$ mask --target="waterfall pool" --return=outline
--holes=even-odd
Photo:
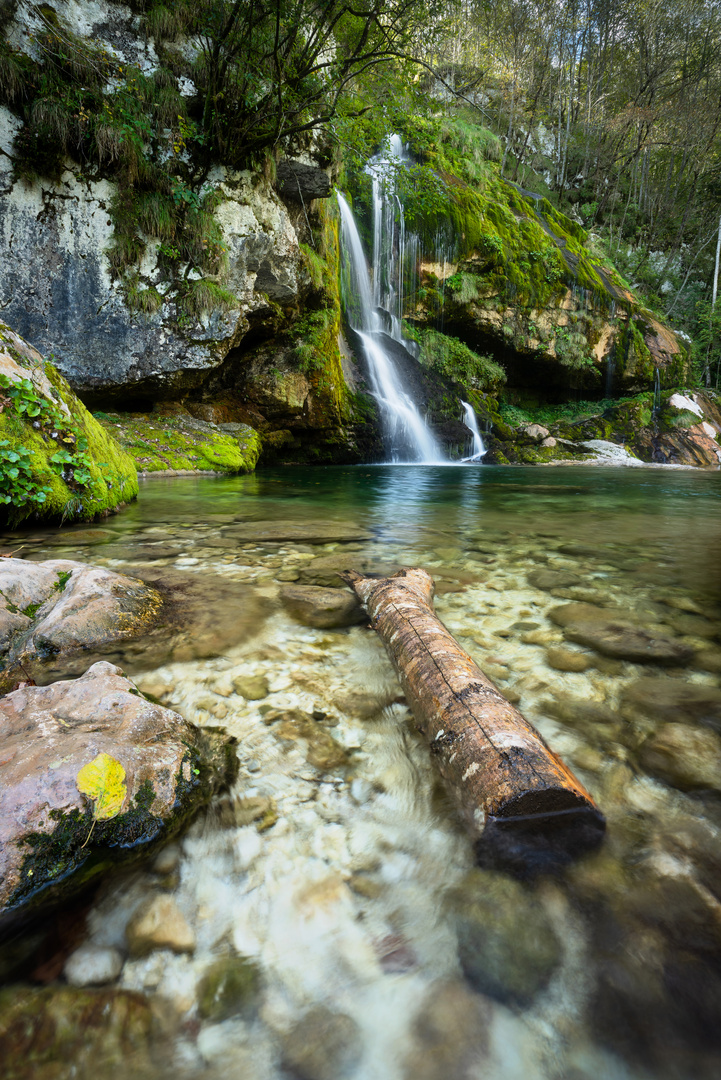
[[[721,474],[647,469],[429,467],[277,468],[238,478],[198,476],[144,479],[139,502],[97,526],[5,534],[2,546],[30,559],[76,558],[191,590],[190,625],[151,657],[129,646],[116,657],[140,688],[200,725],[221,725],[238,739],[239,779],[156,862],[105,880],[82,913],[85,929],[73,939],[118,949],[124,958],[117,986],[148,996],[154,1021],[109,1076],[340,1080],[708,1080],[721,1074],[721,712]],[[345,565],[383,574],[404,565],[424,565],[438,581],[437,612],[458,640],[579,776],[608,818],[602,849],[556,876],[519,881],[500,871],[474,868],[471,846],[434,774],[427,748],[416,732],[381,644],[367,626],[322,631],[294,623],[278,600],[285,584],[328,584]],[[162,950],[128,958],[124,930],[137,907],[158,891],[170,897],[196,937],[193,953]],[[634,662],[604,646],[604,612],[629,627],[688,645],[695,659],[677,668]],[[595,625],[594,646],[578,642],[556,609],[579,604]],[[66,1062],[81,1057],[86,1035],[80,1020],[61,1051]],[[338,748],[323,764],[313,750],[313,725]],[[28,969],[25,980],[48,978]]]

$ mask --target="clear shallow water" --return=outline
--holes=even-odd
[[[273,470],[245,478],[155,478],[144,481],[140,502],[98,527],[16,535],[27,556],[83,558],[169,583],[192,610],[191,624],[145,655],[129,647],[120,659],[139,685],[199,724],[221,724],[237,737],[241,768],[236,788],[190,828],[171,871],[149,868],[107,884],[86,917],[90,941],[126,950],[125,928],[135,909],[154,890],[171,894],[197,937],[192,956],[165,950],[126,960],[118,984],[148,994],[166,1019],[157,1068],[183,1076],[239,1076],[270,1080],[295,1075],[364,1080],[466,1077],[543,1080],[718,1076],[721,1068],[721,758],[714,739],[721,722],[721,475],[659,470],[393,467]],[[312,630],[292,621],[277,601],[284,582],[321,583],[341,564],[382,572],[405,564],[426,565],[438,582],[437,612],[465,647],[572,767],[608,816],[604,848],[559,877],[519,883],[500,873],[472,874],[472,850],[435,778],[380,643],[368,629]],[[567,639],[549,612],[570,601],[610,606],[655,633],[693,647],[696,658],[685,666],[662,668],[609,658]],[[203,1003],[203,981],[216,964],[251,957],[261,978],[252,1000],[217,1010]],[[236,534],[251,522],[322,528],[327,521],[345,524],[352,539],[326,543],[243,539]],[[347,1054],[334,1050],[333,1026],[319,1006],[346,1017],[339,1028]],[[260,679],[263,696],[248,701],[233,683]],[[323,739],[314,740],[312,725],[339,745],[322,766]],[[670,722],[676,742],[652,744]]]

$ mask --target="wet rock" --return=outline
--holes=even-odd
[[[77,987],[102,986],[114,982],[121,972],[123,965],[123,956],[118,950],[112,947],[87,944],[77,949],[67,960],[64,969],[64,975],[70,985]]]
[[[362,1039],[359,1027],[352,1018],[342,1013],[334,1012],[324,1006],[317,1006],[304,1014],[299,1021],[282,1039],[282,1051],[283,1063],[300,1080],[336,1080],[352,1071],[359,1060],[362,1052]]]
[[[195,935],[173,898],[169,895],[157,894],[148,898],[133,915],[126,929],[126,936],[129,953],[134,957],[142,957],[158,949],[169,949],[177,953],[192,953],[195,948]]]
[[[582,580],[578,575],[570,571],[560,570],[543,569],[531,572],[527,575],[527,579],[530,585],[536,588],[546,591],[556,588],[559,588],[581,584]]]
[[[721,674],[721,649],[702,649],[694,656],[692,665],[695,669],[717,674]]]
[[[461,966],[467,978],[476,989],[500,1000],[527,1004],[548,981],[560,960],[560,944],[544,909],[533,893],[513,879],[503,874],[484,870],[472,870],[450,896],[451,909],[456,919]]]
[[[11,680],[19,664],[32,668],[33,663],[67,654],[140,635],[152,626],[162,607],[161,595],[143,582],[102,568],[65,560],[53,560],[37,563],[16,559],[3,559],[0,563],[0,604],[7,613],[3,621],[4,636],[0,637],[0,649],[7,653],[7,679]],[[9,621],[8,616],[22,615],[25,621]]]
[[[276,737],[287,742],[304,742],[306,747],[306,757],[310,765],[322,771],[337,769],[347,764],[348,756],[343,747],[311,716],[299,710],[288,710],[290,711],[267,714],[264,718],[265,723],[280,721],[273,729]]]
[[[520,426],[519,431],[528,438],[535,442],[541,442],[549,437],[549,430],[540,424],[533,423]]]
[[[414,1046],[405,1063],[404,1076],[409,1080],[466,1080],[477,1075],[478,1068],[488,1051],[488,1029],[492,1018],[488,1000],[471,991],[461,982],[433,983],[414,1021],[412,1030]]]
[[[250,675],[246,676],[241,675],[233,678],[233,686],[236,693],[248,700],[261,700],[267,697],[269,692],[269,685],[265,676],[259,675],[254,676]]]
[[[546,661],[549,666],[556,670],[566,672],[583,672],[593,665],[593,661],[590,657],[583,653],[564,648],[556,648],[547,650],[546,657]]]
[[[696,729],[681,723],[667,723],[640,748],[639,758],[644,768],[681,790],[710,789],[721,790],[721,738],[709,729]]]
[[[615,612],[584,603],[571,603],[552,610],[548,615],[556,624],[563,627],[565,636],[572,641],[590,648],[606,656],[638,663],[651,663],[663,665],[684,665],[694,656],[694,650],[690,646],[649,629],[634,625],[631,617],[625,612]]]
[[[17,1080],[96,1080],[100,1076],[113,1080],[123,1080],[131,1075],[139,1080],[151,1080],[160,1075],[167,1049],[159,1038],[160,1032],[149,1002],[142,994],[118,989],[92,990],[54,985],[44,988],[11,987],[0,991],[0,1056],[4,1076]]]
[[[614,739],[622,723],[622,718],[607,706],[568,696],[557,694],[554,698],[541,703],[542,710],[549,716],[581,732],[593,745],[604,739]]]
[[[233,810],[234,826],[242,827],[252,824],[256,824],[259,831],[264,831],[276,823],[278,816],[275,800],[265,796],[251,796],[235,800]]]
[[[99,661],[79,679],[19,689],[0,699],[0,913],[34,902],[51,902],[60,890],[70,890],[84,878],[109,866],[107,858],[98,859],[98,854],[112,848],[114,864],[124,858],[139,857],[146,845],[169,838],[217,788],[231,781],[238,767],[232,740],[211,730],[200,731],[171,710],[147,701],[116,666]],[[78,772],[102,753],[111,756],[123,769],[118,814],[94,822],[93,803],[77,789]]]
[[[621,698],[622,711],[631,721],[640,714],[656,721],[678,722],[683,721],[700,723],[721,730],[721,688],[660,676],[641,678],[624,689]]]
[[[260,984],[258,969],[255,964],[247,958],[234,956],[220,959],[208,969],[198,984],[197,993],[199,1015],[204,1019],[219,1022],[248,1011],[255,1005],[258,996]]]
[[[344,627],[357,624],[368,619],[354,594],[339,589],[308,586],[296,586],[282,589],[280,595],[284,607],[295,619],[304,625],[319,628],[329,628]]]

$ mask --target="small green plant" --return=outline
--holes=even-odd
[[[33,475],[31,457],[31,452],[23,445],[13,446],[8,439],[0,440],[0,503],[21,509],[29,504],[40,506],[44,503],[51,489],[46,486],[39,486]]]

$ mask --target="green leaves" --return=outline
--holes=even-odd
[[[47,495],[51,489],[44,486],[38,486],[33,476],[31,457],[32,452],[23,445],[13,445],[8,439],[0,440],[0,504],[21,507],[30,503],[39,505],[45,502]]]
[[[76,778],[76,784],[79,791],[94,802],[94,821],[111,820],[120,813],[127,793],[125,781],[125,771],[120,762],[103,752],[90,762],[81,768]]]

